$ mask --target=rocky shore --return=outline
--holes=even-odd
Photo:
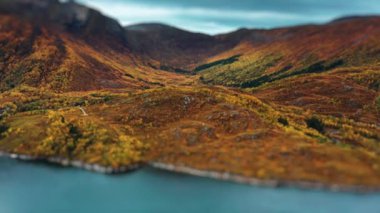
[[[321,190],[329,190],[335,192],[340,192],[363,193],[376,193],[380,192],[380,188],[375,188],[364,186],[353,186],[334,184],[327,184],[315,182],[295,181],[268,180],[263,180],[255,178],[241,176],[228,173],[223,173],[212,171],[207,171],[199,170],[188,167],[182,166],[178,166],[157,162],[153,162],[148,165],[154,168],[167,171],[186,174],[201,177],[211,178],[226,181],[230,181],[238,183],[251,185],[254,186],[271,187],[276,188],[287,187],[291,187],[308,190],[308,189]]]
[[[327,184],[314,182],[294,181],[268,180],[264,180],[227,173],[223,173],[212,171],[199,170],[184,166],[179,166],[157,162],[150,162],[148,165],[156,169],[172,172],[186,174],[194,176],[209,178],[226,181],[229,181],[244,184],[255,186],[279,188],[284,187],[292,187],[301,189],[328,190],[335,192],[367,193],[380,192],[380,188],[375,188],[363,186],[351,186],[335,184]],[[141,165],[125,166],[117,168],[103,166],[96,164],[90,164],[75,160],[71,160],[63,158],[55,157],[46,158],[12,153],[8,153],[0,151],[0,157],[6,157],[18,160],[27,161],[39,161],[66,167],[72,167],[94,172],[105,174],[120,174],[133,171],[141,167]]]
[[[141,165],[126,166],[118,167],[119,168],[108,167],[96,164],[90,164],[80,161],[74,160],[70,160],[65,158],[53,157],[45,158],[19,154],[1,152],[0,150],[0,157],[7,157],[18,160],[29,161],[36,161],[45,162],[58,165],[65,167],[71,167],[83,169],[89,171],[96,172],[104,174],[117,174],[129,172],[137,169],[141,167]]]

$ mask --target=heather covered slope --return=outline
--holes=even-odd
[[[127,82],[122,69],[113,69],[110,63],[106,61],[105,54],[98,53],[94,48],[89,46],[81,40],[72,40],[70,35],[63,33],[58,33],[42,26],[37,26],[32,23],[28,23],[13,16],[2,15],[0,21],[2,26],[0,35],[1,43],[1,54],[2,68],[0,85],[2,90],[7,90],[22,84],[26,84],[32,86],[46,86],[49,88],[57,90],[68,90],[99,89],[103,87],[115,88],[126,86]],[[127,56],[124,61],[130,60]],[[99,61],[104,60],[106,63]]]
[[[237,60],[232,61],[232,63],[214,63],[214,66],[205,66],[205,69],[200,69],[200,74],[204,83],[247,88],[257,86],[290,77],[305,74],[325,72],[340,67],[346,67],[375,66],[379,65],[380,59],[380,43],[378,39],[380,35],[380,17],[363,17],[354,19],[346,19],[339,21],[335,21],[325,25],[314,25],[268,30],[244,30],[223,36],[227,37],[240,37],[241,41],[230,53],[226,52],[210,60],[210,63],[216,61],[223,59],[227,59],[233,56],[240,55]]]
[[[125,27],[96,11],[74,3],[63,3],[53,0],[2,0],[0,7],[0,152],[19,154],[34,158],[68,164],[82,162],[92,169],[106,168],[105,172],[119,172],[154,162],[162,163],[170,168],[189,168],[220,173],[227,177],[234,175],[252,180],[273,181],[279,184],[307,182],[313,185],[366,187],[380,189],[380,92],[379,17],[362,17],[342,19],[323,25],[314,25],[268,30],[241,30],[228,34],[213,36],[194,33],[159,24],[145,24]]]
[[[380,78],[380,43],[378,39],[380,35],[380,17],[360,17],[340,19],[324,25],[315,25],[269,30],[252,31],[242,30],[225,36],[239,37],[243,45],[238,46],[230,53],[225,53],[213,59],[210,63],[197,67],[201,82],[213,85],[221,85],[241,88],[272,105],[276,107],[283,106],[290,106],[329,116],[352,119],[356,121],[378,125],[380,116],[378,106]]]
[[[130,44],[132,50],[146,59],[154,59],[154,67],[181,71],[196,72],[200,74],[204,83],[238,87],[255,87],[266,83],[301,74],[324,72],[339,67],[344,67],[370,65],[375,65],[379,63],[379,44],[378,39],[380,32],[379,26],[380,18],[376,16],[354,17],[336,20],[323,25],[309,25],[268,30],[255,30],[243,29],[227,34],[212,36],[197,33],[193,33],[160,24],[143,24],[126,27],[126,37]]]
[[[98,12],[74,3],[60,3],[56,1],[44,1],[40,4],[36,1],[17,1],[10,3],[0,3],[0,26],[0,62],[1,74],[0,89],[4,91],[20,85],[41,86],[58,91],[74,91],[104,89],[139,89],[160,86],[173,81],[177,83],[186,82],[186,77],[166,72],[160,72],[143,64],[139,56],[132,53],[127,46],[124,36],[124,30],[117,22],[102,15]]]
[[[308,186],[321,186],[361,187],[376,189],[380,187],[379,127],[350,120],[319,115],[299,109],[283,107],[275,108],[250,95],[224,89],[212,88],[177,87],[148,90],[131,94],[103,92],[58,94],[26,87],[4,93],[0,96],[3,112],[1,130],[0,150],[44,159],[54,159],[66,164],[79,160],[85,163],[106,166],[109,172],[125,171],[125,169],[151,162],[157,162],[177,166],[234,175],[282,184],[308,183]],[[85,110],[86,116],[78,106]],[[86,166],[95,169],[99,167]]]
[[[326,73],[299,76],[281,80],[275,83],[267,84],[263,86],[250,90],[257,97],[268,102],[278,105],[294,106],[326,115],[342,118],[349,118],[360,122],[371,123],[376,125],[380,125],[380,110],[378,102],[380,95],[379,91],[380,75],[380,70],[376,67],[360,67],[358,68],[342,68]]]

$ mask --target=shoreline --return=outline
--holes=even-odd
[[[283,188],[287,187],[290,188],[294,188],[304,190],[327,190],[332,192],[355,193],[361,194],[374,193],[380,193],[380,188],[375,188],[363,186],[355,186],[335,184],[327,184],[315,182],[299,181],[266,180],[227,173],[223,173],[214,171],[207,171],[195,169],[190,167],[180,166],[158,162],[153,162],[146,164],[151,167],[159,170],[177,173],[223,181],[228,181],[234,183],[260,187]],[[56,165],[64,167],[71,167],[108,175],[115,175],[122,174],[134,171],[142,167],[142,165],[138,164],[130,166],[125,166],[117,168],[108,167],[95,164],[89,164],[81,161],[55,157],[46,158],[12,153],[8,153],[0,151],[0,156],[17,160],[33,162],[43,162],[52,165]]]
[[[70,160],[66,158],[54,157],[45,158],[43,157],[36,157],[28,155],[17,154],[13,153],[8,153],[0,151],[0,157],[5,157],[17,160],[33,162],[44,162],[48,164],[61,166],[64,167],[71,167],[85,170],[87,171],[110,175],[115,174],[120,174],[130,172],[135,170],[141,167],[140,163],[135,165],[129,166],[124,166],[116,168],[104,166],[98,164],[94,164],[84,163],[83,161],[75,160]]]
[[[236,175],[229,173],[224,173],[212,171],[207,171],[194,169],[190,167],[180,166],[176,166],[171,164],[167,164],[159,162],[153,162],[148,164],[154,168],[158,169],[177,173],[190,175],[200,177],[209,178],[223,181],[227,181],[242,184],[260,187],[283,188],[294,188],[302,190],[325,190],[333,192],[352,193],[362,194],[375,193],[380,193],[380,187],[376,188],[364,186],[355,186],[335,184],[327,184],[315,182],[299,181],[268,180],[264,180],[250,177],[245,177],[240,175]]]

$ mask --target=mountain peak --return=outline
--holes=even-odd
[[[115,20],[104,15],[98,11],[77,3],[74,1],[66,1],[62,2],[57,0],[2,0],[0,3],[0,13],[15,15],[20,18],[23,18],[27,20],[33,20],[33,23],[47,26],[51,26],[61,28],[69,32],[74,33],[88,37],[101,36],[109,36],[116,37],[123,40],[124,34],[124,30],[120,24]]]

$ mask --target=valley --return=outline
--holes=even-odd
[[[133,170],[153,163],[233,175],[263,181],[276,181],[278,186],[306,183],[311,186],[322,185],[327,188],[380,189],[380,39],[380,16],[342,18],[323,25],[309,25],[267,30],[255,30],[243,29],[227,34],[213,36],[189,32],[162,24],[143,24],[124,27],[97,11],[72,2],[63,3],[54,0],[18,1],[1,0],[0,8],[0,152],[28,156],[39,160],[60,159],[67,163],[76,161],[107,168],[106,173],[116,173],[121,170]]]

